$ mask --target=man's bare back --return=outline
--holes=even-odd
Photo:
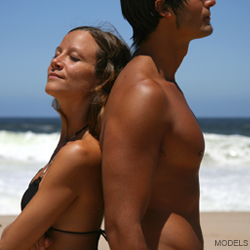
[[[117,112],[117,102],[120,109],[124,103],[124,111],[130,112],[130,109],[137,110],[137,106],[144,103],[143,96],[152,91],[156,102],[161,101],[161,107],[159,123],[150,133],[157,135],[157,130],[161,131],[159,147],[155,156],[155,164],[154,177],[152,185],[152,191],[142,222],[143,233],[149,249],[169,249],[198,250],[202,249],[203,242],[199,219],[199,178],[198,173],[204,150],[204,141],[203,136],[195,117],[189,108],[181,91],[175,83],[166,81],[161,73],[157,71],[154,63],[150,57],[146,56],[137,56],[127,66],[120,75],[114,87],[108,104],[106,108],[103,124],[112,123],[109,116],[113,116],[112,112]],[[153,109],[155,103],[147,103],[153,110],[147,110],[149,115],[158,111]],[[138,99],[138,105],[129,102],[130,99],[134,100]],[[122,163],[124,158],[119,158]],[[121,113],[122,117],[127,114]],[[135,157],[140,158],[142,154]],[[115,131],[116,126],[112,126]],[[143,147],[148,147],[147,143]],[[136,120],[140,119],[138,115]],[[145,113],[141,115],[145,117]],[[130,120],[130,124],[134,122]],[[125,133],[122,136],[126,137]],[[115,144],[113,151],[115,151]]]
[[[203,250],[203,241],[199,218],[199,170],[204,151],[204,139],[200,128],[182,93],[175,80],[175,74],[187,52],[191,40],[208,36],[213,32],[210,23],[210,8],[215,5],[215,0],[180,0],[176,1],[166,0],[121,0],[123,14],[133,28],[133,40],[135,48],[134,56],[130,63],[125,67],[117,79],[111,91],[104,114],[100,142],[102,153],[102,169],[105,210],[105,227],[111,250]]]

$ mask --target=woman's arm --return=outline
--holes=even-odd
[[[44,235],[29,249],[32,250],[44,250],[49,247],[52,243],[52,242],[51,238],[45,237],[45,235]],[[2,236],[1,234],[1,238],[3,238],[5,233],[7,232],[10,227],[12,223],[6,227],[3,231]]]
[[[7,226],[6,227],[3,231],[1,236],[1,240],[4,236],[4,235],[8,230],[13,222]]]
[[[52,243],[52,242],[51,238],[45,237],[45,235],[44,235],[28,250],[44,250],[49,247]]]
[[[17,218],[8,228],[4,233],[1,240],[0,245],[0,250],[29,250],[45,233],[76,198],[81,190],[81,181],[83,165],[88,163],[88,158],[82,156],[82,148],[76,143],[71,143],[70,145],[66,145],[58,154],[42,181],[37,193]]]

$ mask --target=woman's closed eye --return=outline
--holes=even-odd
[[[73,57],[71,54],[70,59],[75,62],[80,61],[80,59],[78,57],[74,56]]]

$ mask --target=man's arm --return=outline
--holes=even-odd
[[[108,103],[105,113],[101,142],[103,159],[102,168],[105,209],[105,227],[111,249],[114,250],[129,250],[133,249],[142,250],[147,250],[146,242],[142,231],[141,222],[148,205],[151,195],[154,172],[157,165],[160,149],[161,141],[166,129],[166,124],[164,120],[164,112],[166,105],[166,99],[161,88],[150,80],[146,80],[141,83],[136,84],[129,87],[122,91],[114,91]]]

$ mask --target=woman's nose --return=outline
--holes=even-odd
[[[63,68],[63,64],[61,58],[60,60],[60,56],[56,56],[58,57],[54,57],[51,61],[51,63],[52,69],[57,70],[59,70]]]

